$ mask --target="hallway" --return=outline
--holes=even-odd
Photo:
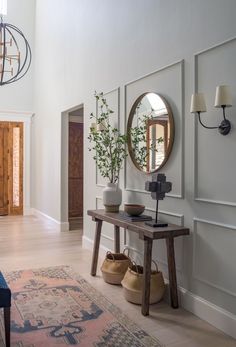
[[[57,230],[54,223],[45,219],[38,219],[36,216],[18,217],[4,217],[0,218],[0,262],[2,271],[8,271],[33,268],[46,267],[56,265],[69,265],[89,282],[112,302],[124,311],[133,320],[149,333],[159,339],[165,346],[172,347],[235,347],[235,341],[210,325],[183,309],[173,310],[164,302],[151,306],[149,317],[143,317],[140,312],[140,307],[126,302],[122,295],[121,287],[108,285],[102,281],[100,272],[96,278],[89,275],[91,259],[91,252],[82,248],[82,230],[78,230],[67,232],[61,232]],[[4,346],[0,340],[0,347]]]

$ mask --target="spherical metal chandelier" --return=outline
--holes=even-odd
[[[17,81],[23,77],[27,72],[31,64],[32,55],[30,46],[27,40],[24,35],[20,29],[13,25],[8,23],[4,23],[2,15],[6,13],[3,7],[1,9],[1,0],[0,3],[0,65],[0,86],[12,83]],[[7,1],[3,1],[4,3]]]

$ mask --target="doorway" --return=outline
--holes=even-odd
[[[23,215],[23,123],[19,122],[7,122],[1,121],[0,124],[0,216],[11,215]]]
[[[82,229],[83,225],[83,142],[84,138],[83,133],[84,133],[83,124],[83,115],[84,111],[82,107],[69,113],[68,134],[69,149],[68,166],[68,208],[69,230],[73,230]]]

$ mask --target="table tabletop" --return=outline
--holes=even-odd
[[[171,237],[175,237],[183,235],[189,235],[189,229],[185,227],[176,225],[174,224],[170,224],[166,227],[161,227],[155,228],[148,226],[142,221],[138,222],[134,222],[126,220],[118,213],[111,212],[107,212],[101,208],[97,210],[87,210],[88,215],[92,217],[94,221],[99,220],[104,221],[123,228],[137,233],[141,236],[147,237],[151,239],[161,239]]]

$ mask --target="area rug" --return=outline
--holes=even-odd
[[[70,267],[64,266],[51,267],[33,270],[14,271],[4,275],[12,292],[11,327],[11,347],[61,347],[75,345],[83,347],[161,347],[161,343],[149,335],[126,316],[119,308],[114,305],[80,276],[74,273]]]

